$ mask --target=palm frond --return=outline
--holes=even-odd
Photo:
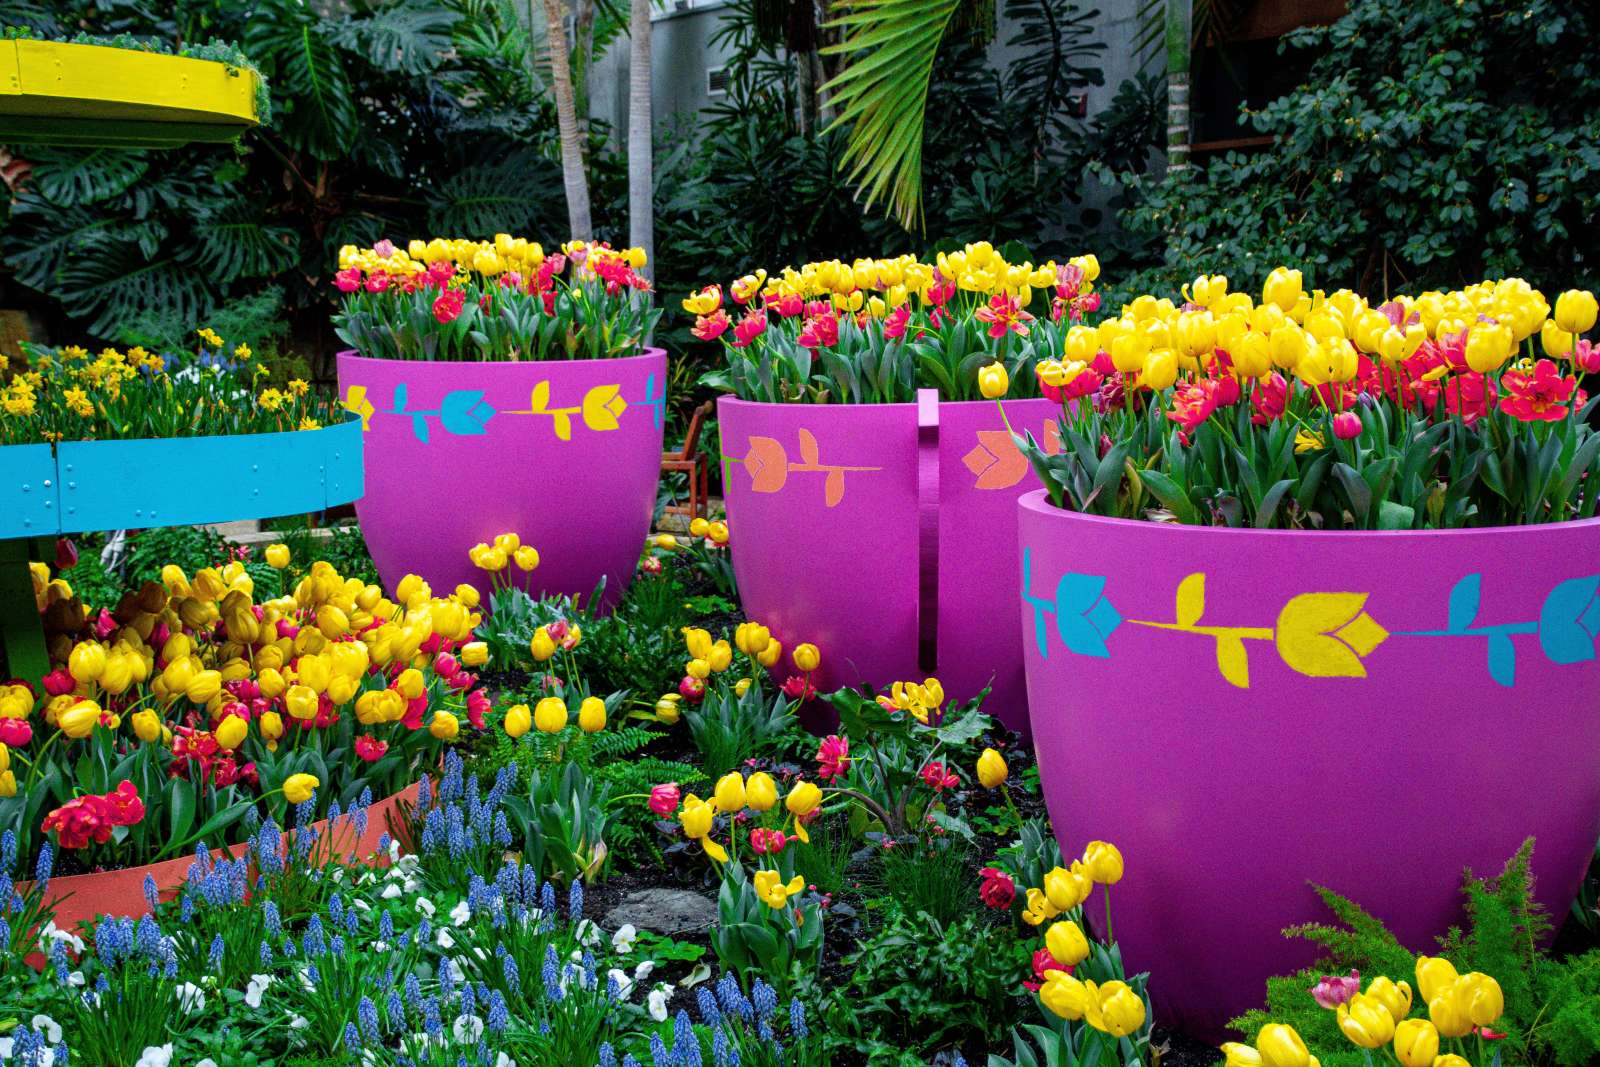
[[[843,162],[849,180],[858,184],[868,206],[885,199],[890,214],[909,230],[922,227],[922,149],[928,91],[935,58],[961,0],[846,0],[842,13],[827,26],[844,34],[842,41],[823,51],[848,56],[844,69],[823,87],[838,111],[830,128],[850,126]]]

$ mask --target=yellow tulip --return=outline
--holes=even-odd
[[[696,658],[688,661],[685,665],[685,673],[690,677],[703,680],[709,677],[711,667],[708,661],[702,658]]]
[[[534,725],[541,733],[552,734],[559,733],[567,726],[569,717],[568,709],[564,701],[557,697],[545,697],[536,704],[534,714]]]
[[[1105,885],[1113,885],[1120,881],[1124,872],[1123,858],[1116,846],[1108,842],[1095,840],[1086,846],[1083,858],[1084,867],[1094,883]]]
[[[1569,290],[1560,294],[1556,301],[1553,317],[1560,328],[1568,333],[1579,334],[1586,332],[1594,326],[1600,313],[1600,305],[1593,292],[1585,290]]]
[[[1381,1002],[1358,992],[1348,1001],[1337,1006],[1337,1024],[1346,1037],[1359,1047],[1371,1050],[1379,1048],[1388,1043],[1394,1035],[1396,1021]]]
[[[248,734],[248,725],[245,719],[237,715],[230,714],[225,716],[212,732],[219,746],[230,751],[236,749],[245,739]]]
[[[315,718],[319,709],[319,701],[318,694],[308,686],[297,684],[290,687],[284,695],[284,702],[291,716],[299,720],[309,720]]]
[[[524,545],[515,550],[513,557],[518,568],[525,572],[531,572],[539,566],[540,558],[539,553],[531,546]]]
[[[820,805],[823,799],[822,790],[815,784],[800,780],[792,787],[785,800],[785,807],[792,814],[799,817],[808,815]]]
[[[155,712],[148,709],[144,709],[134,713],[131,717],[131,723],[136,736],[142,741],[148,743],[159,740],[162,735],[162,723],[160,718]]]
[[[781,873],[775,870],[758,870],[753,875],[752,882],[758,896],[771,908],[777,910],[786,907],[789,897],[802,891],[806,882],[801,875],[794,875],[787,884],[783,883]]]
[[[759,664],[768,668],[774,667],[780,661],[784,648],[782,642],[774,638],[768,641],[768,645],[756,654],[756,659]]]
[[[607,717],[607,712],[604,700],[594,696],[590,696],[583,699],[580,705],[577,721],[581,730],[586,733],[595,733],[605,728]]]
[[[283,788],[285,798],[292,804],[300,804],[310,800],[321,783],[316,776],[305,773],[297,773],[290,776],[285,780]]]
[[[57,728],[70,739],[82,739],[89,736],[99,722],[103,712],[98,704],[90,700],[79,700],[60,713],[56,721]]]
[[[704,838],[710,831],[716,815],[716,808],[691,793],[684,797],[679,813],[679,819],[686,837],[692,840]]]
[[[1005,367],[1001,362],[997,361],[979,369],[978,382],[982,396],[989,399],[998,399],[1007,393],[1009,386],[1009,377]]]
[[[1544,352],[1549,356],[1557,359],[1564,358],[1571,354],[1575,346],[1576,336],[1572,333],[1563,330],[1553,321],[1546,321],[1541,328],[1541,342]]]
[[[1278,267],[1271,271],[1263,287],[1263,298],[1266,303],[1274,304],[1286,313],[1293,311],[1301,299],[1303,282],[1301,271]]]
[[[284,729],[281,715],[274,711],[269,711],[262,714],[258,720],[259,730],[263,738],[269,742],[274,742],[283,736]]]
[[[659,720],[669,725],[675,724],[681,718],[681,695],[676,693],[669,693],[661,696],[655,704],[654,711]]]
[[[1172,349],[1162,348],[1149,353],[1144,362],[1139,378],[1140,385],[1157,392],[1170,388],[1177,381],[1178,367],[1177,355]]]
[[[706,661],[711,671],[719,673],[725,670],[731,665],[733,651],[727,640],[719,640],[713,644]]]
[[[478,607],[481,598],[479,592],[473,585],[466,583],[460,583],[455,587],[454,596],[461,604],[470,609]],[[372,605],[367,605],[369,611]]]
[[[1397,1024],[1393,1040],[1395,1055],[1404,1067],[1432,1067],[1439,1050],[1440,1036],[1438,1031],[1429,1020],[1418,1018],[1406,1018]]]
[[[1090,998],[1086,1017],[1091,1026],[1119,1038],[1133,1033],[1142,1027],[1146,1019],[1146,1011],[1143,999],[1123,981],[1113,981],[1097,986],[1089,985]]]
[[[426,688],[426,681],[422,673],[415,668],[408,668],[399,675],[396,683],[396,687],[401,696],[408,700],[415,699],[423,694]]]
[[[455,739],[459,733],[459,721],[453,713],[438,709],[429,725],[429,733],[436,739],[447,741]]]
[[[1438,1056],[1433,1062],[1432,1067],[1472,1067],[1471,1063],[1462,1056],[1452,1053],[1445,1053]]]
[[[1224,1067],[1263,1067],[1263,1057],[1257,1049],[1249,1045],[1238,1042],[1225,1042],[1219,1047],[1225,1057]]]
[[[1053,909],[1060,912],[1075,908],[1085,900],[1092,888],[1092,883],[1082,871],[1082,865],[1076,862],[1072,871],[1057,866],[1045,874],[1043,881],[1043,895]]]
[[[757,811],[764,812],[773,808],[778,801],[776,781],[767,772],[756,772],[750,776],[745,785],[745,801],[747,806]]]
[[[1053,959],[1062,966],[1073,967],[1085,960],[1090,954],[1089,944],[1082,930],[1075,921],[1066,920],[1054,923],[1046,932],[1046,947]]]
[[[1470,972],[1459,978],[1452,988],[1452,996],[1461,1012],[1468,1017],[1475,1026],[1488,1026],[1499,1018],[1504,1009],[1504,997],[1500,986],[1492,976],[1479,972]]]
[[[288,546],[282,543],[275,543],[265,548],[264,557],[269,566],[279,570],[285,569],[289,565],[291,555]]]
[[[717,781],[713,795],[718,810],[730,814],[740,811],[747,806],[745,783],[743,776],[737,770],[726,774]]]
[[[80,683],[86,683],[98,679],[105,671],[108,656],[105,647],[96,641],[82,641],[73,647],[68,660],[68,670],[72,677]]]
[[[1430,1003],[1453,986],[1459,976],[1455,967],[1446,959],[1423,955],[1418,957],[1415,966],[1415,977],[1417,981],[1417,989],[1424,1001]]]
[[[711,634],[703,628],[689,627],[683,630],[686,649],[692,659],[708,659],[714,643]]]
[[[17,787],[14,771],[6,770],[0,773],[0,798],[17,796]]]
[[[1081,981],[1064,972],[1056,970],[1045,970],[1046,980],[1038,992],[1045,1007],[1060,1018],[1074,1021],[1082,1019],[1090,1008],[1090,989]]]
[[[1393,1018],[1397,1020],[1404,1019],[1410,1012],[1413,1001],[1412,989],[1408,982],[1402,981],[1397,984],[1385,976],[1380,976],[1372,980],[1367,989],[1367,995],[1376,999],[1383,1004]]]
[[[535,632],[530,641],[530,650],[534,660],[541,663],[549,660],[554,654],[556,645],[545,627],[541,626]]]
[[[1263,1026],[1256,1040],[1256,1050],[1262,1067],[1312,1067],[1316,1061],[1310,1054],[1302,1038],[1291,1025],[1270,1023]]]
[[[986,748],[981,754],[976,765],[976,771],[980,784],[987,789],[994,789],[1004,784],[1008,777],[1009,771],[1006,762],[999,752],[992,748]]]
[[[1428,1002],[1428,1014],[1441,1036],[1448,1038],[1463,1037],[1472,1031],[1474,1024],[1465,1010],[1467,1006],[1458,1001],[1454,994],[1454,984],[1440,993],[1436,997]]]
[[[734,691],[736,696],[741,698],[745,696],[753,682],[750,677],[743,677],[736,682],[734,686]]]

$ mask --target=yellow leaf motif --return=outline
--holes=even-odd
[[[1178,626],[1186,628],[1194,627],[1199,621],[1204,613],[1205,605],[1205,572],[1196,572],[1185,577],[1180,583],[1176,593],[1175,615]]]
[[[347,390],[345,398],[342,403],[343,408],[360,416],[364,432],[370,430],[370,419],[375,412],[375,408],[366,395],[367,391],[365,386],[357,385],[350,385]]]
[[[1368,593],[1307,593],[1294,597],[1284,606],[1277,620],[1276,647],[1283,662],[1293,670],[1310,677],[1366,677],[1367,673],[1362,660],[1388,637],[1388,631],[1363,610]]]
[[[619,417],[627,406],[626,400],[620,396],[619,386],[615,384],[595,386],[587,391],[582,401],[581,414],[585,425],[592,430],[599,431],[616,430],[619,425]]]

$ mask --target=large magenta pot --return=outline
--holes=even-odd
[[[356,504],[362,530],[384,583],[391,589],[406,573],[419,573],[439,593],[466,581],[485,589],[487,576],[471,564],[467,551],[503,532],[514,532],[540,552],[541,562],[525,583],[532,594],[589,594],[602,576],[606,578],[604,607],[614,603],[631,580],[652,515],[661,460],[667,359],[662,349],[648,349],[640,356],[580,361],[461,362],[368,359],[348,350],[337,355],[339,386],[345,406],[363,416],[366,433],[366,495]]]
[[[1246,531],[1099,518],[1055,509],[1040,489],[1020,500],[1020,612],[1038,760],[1053,825],[1069,856],[1094,837],[1117,843],[1126,858],[1126,878],[1113,889],[1115,931],[1130,970],[1149,970],[1159,1015],[1199,1036],[1217,1038],[1229,1017],[1264,1001],[1264,979],[1312,963],[1309,947],[1280,936],[1287,925],[1330,918],[1310,885],[1326,885],[1376,913],[1415,952],[1438,948],[1434,938],[1460,919],[1462,869],[1492,876],[1530,834],[1539,899],[1559,921],[1576,893],[1600,833],[1600,520],[1528,527],[1397,533]]]
[[[1016,568],[1015,499],[1039,481],[1011,439],[993,401],[938,403],[933,391],[925,389],[920,403],[873,405],[761,404],[724,397],[719,404],[726,504],[734,548],[733,560],[744,608],[788,645],[810,640],[822,649],[821,688],[864,683],[879,686],[936,675],[950,696],[965,699],[992,684],[985,708],[1013,729],[1028,732],[1020,643],[1005,623],[1016,612],[1016,592],[995,577]],[[1054,443],[1059,406],[1045,399],[1006,402],[1012,427]]]

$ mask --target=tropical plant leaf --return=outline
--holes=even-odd
[[[267,224],[252,204],[246,201],[234,201],[218,212],[204,216],[196,221],[197,254],[200,264],[214,275],[216,281],[224,283],[243,277],[269,276],[292,266],[297,260],[296,232],[291,226]]]
[[[47,200],[62,206],[76,206],[96,203],[121,194],[146,174],[150,164],[146,152],[98,148],[86,150],[35,150],[30,153],[32,169],[29,181],[34,191]]]
[[[502,162],[468,165],[438,183],[431,192],[428,216],[430,230],[441,233],[482,233],[532,231],[541,206],[530,190],[543,180],[559,183],[560,174],[555,165],[529,152],[519,154]]]
[[[928,91],[935,57],[961,0],[845,0],[842,14],[827,25],[844,36],[840,43],[825,48],[824,53],[848,55],[846,67],[823,87],[838,110],[830,129],[849,126],[848,142],[842,162],[850,180],[858,183],[868,206],[885,199],[889,213],[907,229],[922,228],[922,149]]]
[[[151,307],[169,307],[175,315],[188,321],[197,321],[214,306],[214,296],[200,271],[172,256],[148,261],[134,246],[116,245],[99,255],[79,257],[61,268],[56,294],[70,315],[88,320],[87,332],[110,337],[123,322],[132,320]]]
[[[348,17],[334,24],[328,31],[328,41],[338,46],[364,55],[373,66],[389,72],[418,75],[432,72],[452,45],[452,35],[458,20],[457,13],[430,3],[401,0],[364,17]]]
[[[356,137],[358,120],[350,79],[335,46],[308,15],[298,18],[280,10],[284,18],[262,17],[250,22],[247,40],[251,54],[271,64],[277,87],[290,102],[287,112],[273,126],[292,147],[328,160],[345,155]]]

